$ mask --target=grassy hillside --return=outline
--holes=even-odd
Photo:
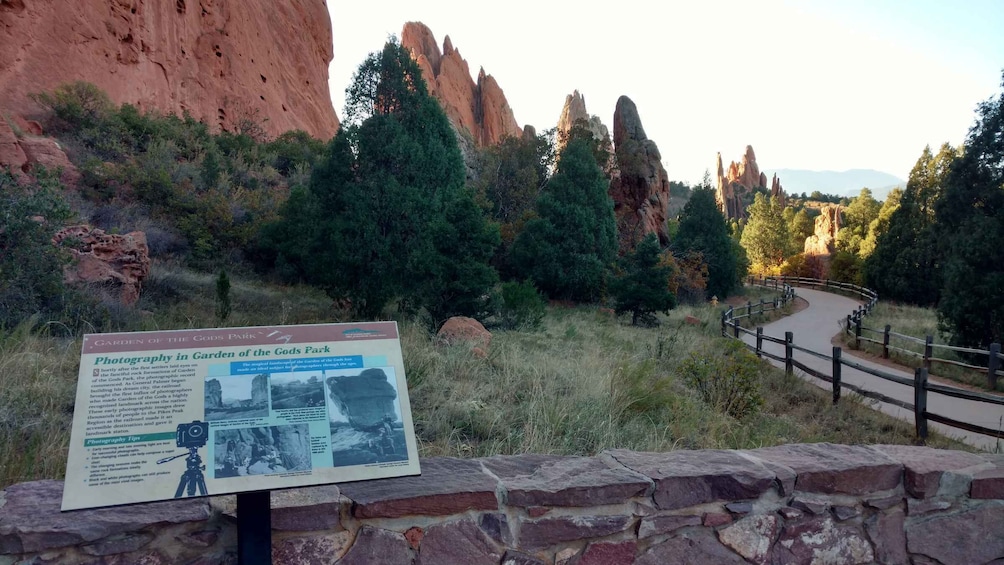
[[[685,307],[672,311],[657,330],[632,327],[591,307],[550,307],[539,331],[496,331],[487,359],[476,358],[464,346],[442,347],[422,324],[400,316],[403,348],[420,454],[466,457],[518,453],[589,454],[615,447],[655,451],[689,448],[749,448],[793,442],[912,443],[912,426],[877,413],[851,397],[834,408],[828,393],[756,360],[744,351],[729,351],[729,343],[718,336],[718,311],[709,306]],[[80,339],[56,337],[29,322],[0,336],[0,489],[17,481],[63,477],[76,385]],[[214,327],[215,278],[173,265],[156,264],[143,298],[122,329],[144,330]],[[233,309],[228,326],[330,322],[338,316],[324,295],[310,288],[273,286],[234,277],[232,292]],[[731,368],[752,377],[752,381],[724,390],[763,400],[759,409],[737,418],[728,414],[720,397],[710,403],[700,396],[693,372],[701,366]],[[931,445],[957,448],[963,446],[935,437]],[[688,314],[701,322],[694,326],[683,321]]]

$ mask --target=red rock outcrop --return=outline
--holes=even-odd
[[[27,94],[50,90],[63,83],[82,80],[96,84],[117,103],[131,103],[143,110],[155,109],[175,114],[187,113],[215,127],[232,129],[243,119],[255,119],[272,135],[298,128],[324,140],[334,135],[339,124],[331,103],[328,87],[328,64],[333,58],[330,21],[325,2],[315,0],[75,0],[5,0],[0,3],[0,110],[30,117],[40,110]]]
[[[828,256],[833,253],[837,233],[841,226],[841,220],[842,206],[832,204],[823,206],[820,210],[821,214],[814,219],[814,234],[806,239],[804,250],[806,256]]]
[[[56,141],[50,138],[24,134],[19,139],[5,119],[0,118],[0,169],[9,169],[13,176],[22,181],[26,180],[37,165],[52,171],[60,171],[61,181],[66,185],[71,187],[76,185],[81,176],[78,170],[69,160],[65,153]]]
[[[134,304],[138,299],[142,285],[151,268],[145,233],[137,231],[123,235],[107,234],[102,230],[86,225],[78,225],[65,228],[56,233],[52,240],[54,244],[68,248],[75,261],[64,270],[64,279],[67,284],[90,283],[111,283],[119,286],[121,302],[128,305]]]
[[[746,216],[744,201],[755,190],[768,188],[766,174],[760,170],[752,147],[747,145],[742,159],[738,162],[731,162],[726,172],[722,164],[721,154],[717,153],[717,180],[716,199],[722,212],[729,219],[740,219]],[[775,174],[771,186],[771,195],[778,197],[783,207],[786,201],[786,197],[778,179]]]
[[[496,145],[505,136],[520,137],[524,132],[518,125],[502,90],[495,79],[480,68],[476,83],[472,78],[468,64],[454,47],[450,38],[446,35],[441,52],[431,30],[422,22],[407,22],[402,30],[401,45],[409,50],[421,69],[429,90],[439,101],[451,122],[459,129],[468,131],[478,146]]]
[[[772,198],[777,198],[782,208],[786,207],[786,194],[776,174],[773,174],[770,193]]]
[[[27,158],[22,148],[18,139],[9,125],[6,120],[0,117],[0,169],[9,168],[11,172],[15,177],[20,179],[24,177],[23,170],[27,163]]]
[[[453,345],[461,343],[467,343],[475,349],[482,349],[482,351],[490,346],[492,339],[492,335],[479,321],[468,317],[457,316],[449,318],[437,332],[437,337],[442,344]]]
[[[618,233],[622,251],[631,249],[649,233],[655,233],[663,246],[669,244],[666,219],[670,196],[668,175],[661,162],[661,155],[654,141],[647,138],[635,104],[627,96],[621,96],[617,102],[614,117],[614,145],[619,175],[612,179],[610,189],[618,225]]]
[[[612,148],[610,134],[607,127],[598,116],[589,114],[586,108],[584,97],[576,90],[571,94],[567,96],[557,125],[556,134],[557,139],[556,150],[559,155],[563,148],[573,127],[578,124],[584,127],[592,134],[593,138],[602,142]],[[607,163],[601,164],[608,173],[614,171],[615,158],[612,152]]]

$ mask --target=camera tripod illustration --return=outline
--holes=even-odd
[[[186,457],[186,469],[180,479],[174,498],[180,498],[184,496],[195,496],[197,490],[200,496],[204,496],[208,494],[203,472],[206,468],[197,449],[206,445],[208,433],[208,424],[197,420],[189,424],[182,424],[178,425],[176,442],[178,447],[187,448],[188,452],[157,460],[157,464],[163,464],[182,457]]]

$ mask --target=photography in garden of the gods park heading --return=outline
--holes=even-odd
[[[419,463],[397,326],[395,322],[208,329],[84,335],[62,510],[73,510],[208,495],[217,495],[419,474]]]

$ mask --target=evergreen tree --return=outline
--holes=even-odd
[[[864,187],[858,196],[852,199],[850,203],[843,211],[844,225],[837,234],[837,249],[843,251],[857,255],[863,242],[867,237],[871,222],[877,218],[881,208],[881,204],[873,198],[870,189]]]
[[[936,305],[940,296],[942,247],[935,229],[935,203],[941,195],[949,166],[959,153],[946,143],[936,156],[926,147],[912,170],[899,207],[890,215],[888,230],[877,238],[875,248],[864,263],[863,274],[866,284],[884,298],[922,305]]]
[[[655,319],[653,313],[658,312],[667,312],[676,305],[675,295],[669,289],[669,279],[673,273],[669,265],[661,261],[660,254],[661,249],[656,235],[650,233],[634,248],[636,249],[621,259],[621,273],[611,281],[611,292],[616,301],[616,313],[632,312],[632,325],[654,325]]]
[[[389,301],[398,297],[407,308],[425,308],[434,324],[453,314],[478,315],[497,276],[488,263],[498,242],[498,227],[486,222],[472,191],[465,186],[465,169],[451,126],[437,101],[429,95],[418,66],[394,39],[364,61],[347,91],[346,121],[313,172],[308,192],[292,194],[282,221],[267,230],[266,236],[278,251],[276,265],[286,264],[289,271],[301,273],[308,282],[322,286],[333,298],[348,299],[359,317],[375,318]]]
[[[758,192],[751,207],[747,210],[749,218],[743,230],[740,242],[749,257],[754,272],[762,274],[774,274],[779,272],[789,246],[789,238],[787,228],[782,215],[782,208],[776,198],[770,198]]]
[[[510,278],[516,269],[509,266],[509,249],[526,222],[535,216],[535,207],[537,199],[549,179],[555,158],[553,138],[554,129],[534,137],[505,137],[500,143],[482,149],[478,154],[474,187],[478,194],[487,204],[490,219],[500,224],[501,242],[493,262],[505,277]]]
[[[695,254],[702,255],[707,265],[707,295],[724,299],[739,285],[746,272],[741,265],[737,249],[739,244],[734,244],[729,227],[717,205],[713,190],[707,184],[695,189],[680,216],[680,223],[675,239],[672,243],[673,253],[680,257],[686,257]]]
[[[793,255],[803,253],[805,246],[805,241],[814,234],[814,222],[808,213],[806,209],[802,208],[798,212],[794,214],[788,228],[790,243],[789,255]],[[786,208],[786,211],[791,208]]]
[[[615,257],[617,245],[613,204],[607,192],[608,182],[585,141],[573,138],[562,151],[557,170],[537,200],[537,218],[530,220],[514,242],[511,251],[511,264],[522,270],[521,277],[528,277],[545,293],[552,298],[592,301],[602,297],[607,269]]]
[[[891,191],[887,196],[880,209],[877,217],[869,224],[868,235],[861,244],[859,251],[859,255],[863,258],[867,258],[870,254],[874,252],[879,237],[889,229],[890,221],[891,216],[900,205],[903,193],[902,189],[896,188]]]
[[[952,162],[945,179],[943,196],[935,206],[938,225],[936,231],[940,241],[947,242],[943,268],[944,285],[938,306],[939,324],[942,330],[950,334],[952,342],[964,346],[984,346],[1004,339],[1004,303],[1001,299],[1001,290],[1004,286],[1004,92],[996,98],[984,102],[978,107],[976,124],[970,129],[963,154]]]

